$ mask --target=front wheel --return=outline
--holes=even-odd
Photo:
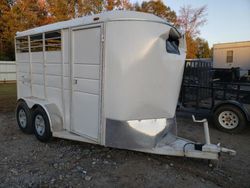
[[[34,110],[33,115],[33,122],[35,137],[36,135],[37,139],[43,142],[45,142],[49,141],[52,136],[52,134],[50,128],[50,123],[47,115],[43,108],[39,107],[38,107]]]
[[[214,113],[213,118],[215,126],[219,129],[225,132],[232,133],[238,133],[242,131],[246,126],[246,120],[245,116],[241,110],[237,107],[232,105],[222,105],[224,106],[220,106]]]
[[[33,132],[32,119],[32,115],[30,110],[26,103],[24,101],[20,101],[17,103],[16,112],[16,117],[19,128],[25,133],[30,134],[34,133]]]

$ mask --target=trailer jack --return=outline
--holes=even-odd
[[[204,132],[205,138],[205,143],[202,147],[202,151],[209,152],[210,152],[227,153],[232,156],[236,155],[236,151],[235,151],[231,149],[225,148],[220,146],[220,143],[216,144],[218,145],[212,144],[211,144],[210,140],[210,136],[209,132],[208,123],[207,119],[197,120],[193,114],[192,116],[193,122],[198,123],[203,123]]]
[[[222,153],[226,153],[232,156],[236,155],[236,151],[227,148],[221,147],[220,143],[216,144],[211,144],[207,119],[198,120],[197,121],[193,115],[193,121],[197,123],[202,123],[204,128],[205,142],[206,143],[197,143],[187,139],[179,137],[173,132],[168,132],[156,145],[156,146],[151,149],[144,149],[140,151],[164,155],[180,156],[185,157],[196,158],[212,160],[219,160]]]

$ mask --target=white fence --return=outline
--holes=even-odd
[[[16,65],[15,61],[0,61],[0,82],[15,82],[16,80]]]

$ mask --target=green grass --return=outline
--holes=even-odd
[[[14,83],[9,84],[11,83],[1,83],[0,86],[0,96],[7,96],[11,95],[12,96],[16,96],[16,84]]]
[[[0,112],[11,112],[15,110],[17,97],[16,84],[11,83],[1,83],[0,86]]]

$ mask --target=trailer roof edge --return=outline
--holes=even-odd
[[[113,11],[109,11],[98,14],[91,15],[89,16],[85,16],[65,21],[55,23],[42,26],[31,29],[25,31],[19,32],[16,33],[16,37],[20,37],[25,36],[37,34],[45,32],[53,31],[67,28],[74,27],[82,25],[86,25],[91,24],[103,22],[118,21],[134,20],[143,21],[147,21],[158,22],[169,25],[173,27],[174,27],[172,24],[163,19],[152,14],[133,11],[115,10]],[[176,29],[178,33],[180,33],[176,28],[174,29]]]

